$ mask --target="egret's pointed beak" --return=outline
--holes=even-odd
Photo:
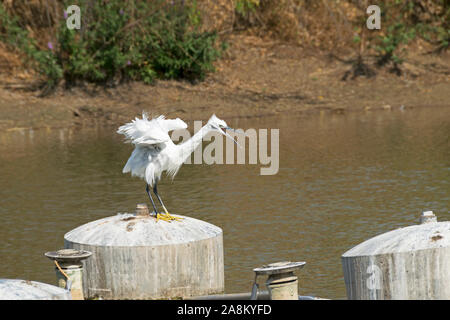
[[[219,130],[223,135],[229,138],[235,142],[235,144],[241,148],[243,147],[240,145],[239,144],[233,137],[226,132],[226,130],[230,130],[236,132],[240,132],[232,128],[228,127],[223,127],[225,128],[221,128],[221,130]]]

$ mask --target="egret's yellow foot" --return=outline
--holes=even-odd
[[[173,216],[169,214],[170,213],[166,211],[166,213],[164,214],[159,214],[165,217],[163,218],[169,219],[167,220],[165,221],[173,221],[171,220],[181,221],[183,218]]]
[[[160,219],[161,220],[169,222],[172,220],[170,219],[166,216],[167,215],[161,213],[157,213],[156,216],[156,221],[157,223]]]

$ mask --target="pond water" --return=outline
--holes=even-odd
[[[225,293],[250,292],[253,280],[253,268],[277,261],[307,261],[306,266],[299,273],[299,293],[333,299],[346,297],[340,256],[347,250],[367,239],[393,229],[417,223],[420,213],[425,210],[433,210],[440,221],[449,220],[450,188],[450,108],[418,108],[404,110],[355,113],[345,115],[287,116],[232,120],[227,124],[236,128],[279,128],[280,167],[277,175],[260,175],[261,165],[184,165],[173,181],[166,179],[161,182],[159,191],[170,212],[205,220],[222,228],[224,232],[225,276]],[[12,131],[0,133],[0,240],[1,278],[18,278],[55,284],[53,265],[43,254],[63,247],[63,234],[82,224],[121,212],[133,212],[137,203],[148,202],[143,181],[120,173],[133,147],[123,143],[123,137],[115,133],[116,128],[98,128]]]

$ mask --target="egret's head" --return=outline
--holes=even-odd
[[[216,130],[220,132],[222,134],[231,139],[237,144],[239,144],[225,131],[228,130],[233,130],[234,132],[234,129],[230,128],[225,121],[220,119],[219,119],[214,113],[208,121],[208,124],[212,130]]]
[[[225,131],[228,127],[227,123],[223,120],[219,119],[214,113],[209,120],[208,123],[211,128],[217,130],[225,132]]]

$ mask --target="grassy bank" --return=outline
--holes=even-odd
[[[402,71],[401,66],[406,52],[417,40],[425,43],[431,52],[438,53],[448,49],[450,36],[450,3],[444,0],[399,1],[395,0],[380,1],[382,29],[368,31],[366,27],[368,1],[250,0],[218,1],[177,0],[135,1],[137,0],[79,1],[81,29],[67,29],[66,21],[73,15],[64,10],[74,1],[3,1],[0,5],[0,40],[5,48],[21,55],[27,67],[33,69],[40,78],[46,93],[63,81],[68,86],[89,82],[111,86],[129,80],[141,81],[150,84],[156,79],[186,79],[192,81],[203,80],[208,72],[214,72],[214,61],[220,58],[226,47],[226,35],[238,32],[297,45],[306,48],[314,48],[334,54],[344,51],[354,52],[352,76],[374,76],[373,67],[386,67],[399,75]]]
[[[366,30],[365,23],[367,16],[363,1],[300,1],[293,0],[261,1],[155,1],[162,7],[147,7],[146,1],[106,1],[110,6],[106,12],[103,6],[82,11],[84,30],[69,30],[65,29],[64,2],[43,1],[0,1],[2,10],[0,30],[0,131],[21,128],[62,127],[99,123],[120,124],[146,109],[155,115],[177,116],[187,120],[206,119],[214,112],[226,119],[237,117],[256,117],[281,113],[320,113],[345,114],[351,111],[371,112],[375,110],[391,111],[416,107],[448,106],[449,94],[450,58],[448,52],[448,1],[415,1],[413,6],[405,6],[401,1],[379,1],[382,11],[381,30]],[[146,8],[136,13],[138,2]],[[148,20],[147,14],[155,14]]]
[[[65,11],[73,1],[52,2],[36,7],[37,12],[30,12],[34,5],[17,6],[16,2],[0,6],[0,19],[2,27],[1,40],[12,48],[13,47],[23,54],[28,66],[36,70],[44,82],[46,91],[54,88],[64,79],[66,86],[76,85],[84,81],[106,85],[110,85],[129,80],[142,81],[150,85],[155,79],[177,79],[200,80],[204,79],[206,72],[214,70],[212,62],[220,56],[220,48],[216,47],[216,32],[199,31],[199,12],[194,2],[174,1],[121,1],[117,0],[101,1],[86,1],[78,2],[80,13]],[[48,39],[38,39],[37,34],[46,34]],[[48,19],[38,19],[38,23],[34,19],[45,14]],[[69,28],[66,22],[72,22],[73,27]],[[78,14],[78,25],[75,15]]]

